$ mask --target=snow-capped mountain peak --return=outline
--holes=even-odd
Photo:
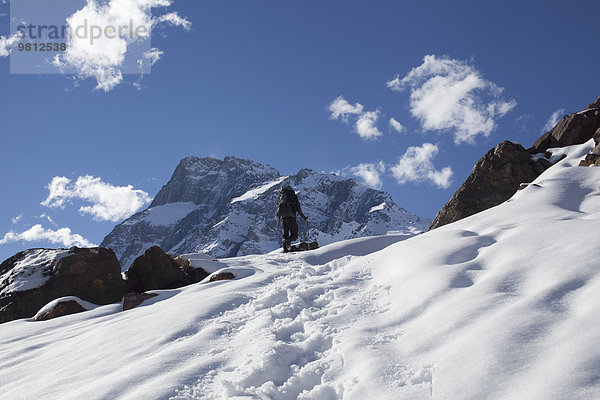
[[[277,194],[282,185],[288,184],[295,188],[304,211],[310,218],[310,226],[300,222],[300,237],[317,241],[322,244],[356,237],[385,234],[389,232],[415,234],[426,230],[429,221],[414,215],[397,206],[387,193],[371,189],[351,179],[303,168],[296,175],[284,176],[270,166],[234,157],[222,159],[187,157],[181,160],[169,182],[161,189],[148,209],[136,214],[117,226],[103,241],[102,246],[112,248],[119,258],[124,269],[147,248],[157,244],[166,251],[177,253],[203,252],[215,257],[228,257],[269,252],[279,247],[280,229],[276,215]]]

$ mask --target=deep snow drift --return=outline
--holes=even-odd
[[[474,399],[600,399],[600,243],[597,232],[600,218],[600,168],[574,167],[593,146],[593,142],[556,151],[570,154],[503,205],[416,237],[394,235],[342,241],[311,252],[287,255],[277,253],[212,261],[201,255],[190,256],[193,263],[215,271],[225,267],[239,276],[238,280],[196,284],[177,290],[157,291],[160,295],[136,309],[119,313],[119,305],[97,307],[90,311],[45,322],[15,321],[0,326],[0,397],[8,399],[196,399]]]

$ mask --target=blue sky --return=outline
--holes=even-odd
[[[101,89],[93,74],[10,74],[10,59],[15,53],[0,57],[0,111],[3,123],[0,156],[2,203],[0,214],[0,259],[30,247],[58,247],[30,230],[38,224],[53,237],[74,237],[97,245],[126,214],[152,196],[166,183],[180,159],[188,155],[221,157],[232,155],[271,165],[287,175],[306,167],[325,172],[357,173],[359,164],[371,164],[379,179],[369,181],[389,193],[400,206],[431,219],[465,179],[476,161],[488,150],[506,138],[530,147],[552,115],[579,111],[599,96],[600,45],[597,33],[598,1],[506,1],[502,2],[456,1],[200,1],[175,0],[169,8],[153,8],[154,19],[171,15],[152,29],[151,46],[161,52],[149,75],[126,74]],[[9,2],[0,5],[0,37],[11,38]],[[356,112],[332,118],[331,103],[340,97]],[[463,87],[461,103],[471,106],[458,108],[448,91]],[[405,128],[400,134],[389,126],[392,117]],[[48,184],[59,176],[51,199]],[[361,117],[366,124],[357,130],[356,123]],[[473,114],[484,119],[464,121]],[[149,3],[153,0],[130,0],[134,3]],[[468,130],[467,140],[456,139]]]

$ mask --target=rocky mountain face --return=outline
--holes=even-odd
[[[289,183],[297,192],[304,212],[310,219],[310,229],[300,220],[300,237],[318,241],[322,244],[355,237],[383,234],[393,231],[415,234],[427,229],[429,222],[398,207],[387,193],[370,189],[354,180],[304,169],[292,176],[281,176],[279,172],[270,166],[233,157],[223,159],[187,157],[180,162],[171,179],[159,192],[148,209],[134,215],[117,226],[102,242],[102,246],[113,249],[125,270],[133,260],[147,249],[156,245],[169,252],[176,253],[202,252],[215,257],[227,257],[268,252],[280,247],[280,229],[276,215],[276,204],[279,188]]]
[[[540,137],[530,149],[526,150],[520,145],[506,141],[499,144],[496,148],[492,149],[477,162],[468,178],[436,215],[429,229],[433,229],[464,218],[502,203],[514,195],[522,183],[528,183],[532,181],[548,168],[552,166],[551,155],[548,149],[584,143],[596,136],[600,140],[600,96],[595,102],[591,104],[582,111],[565,116],[554,128]],[[581,165],[593,165],[600,157],[591,153]],[[600,146],[596,152],[600,154]]]
[[[430,230],[464,218],[502,203],[511,197],[518,190],[521,183],[532,181],[553,164],[547,158],[532,158],[530,152],[520,145],[506,140],[489,151],[478,161],[467,179],[438,213],[431,224]]]

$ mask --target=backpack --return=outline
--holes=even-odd
[[[296,211],[298,202],[298,198],[293,189],[289,186],[284,186],[280,191],[277,206],[277,215],[280,217],[293,217],[296,215]]]

